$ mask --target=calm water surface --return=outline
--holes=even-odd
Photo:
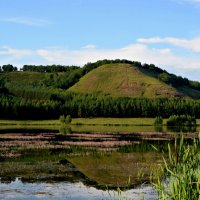
[[[134,127],[128,126],[129,127],[82,126],[72,127],[72,133],[70,137],[59,135],[57,128],[49,127],[42,128],[38,127],[13,127],[0,127],[0,198],[2,200],[8,200],[13,199],[18,200],[31,199],[29,200],[42,199],[59,199],[86,200],[117,199],[119,198],[116,188],[119,186],[124,188],[120,195],[124,199],[142,199],[153,200],[157,199],[157,194],[153,187],[148,182],[145,176],[153,169],[150,169],[151,164],[160,165],[162,161],[162,151],[168,142],[170,142],[174,136],[167,136],[167,138],[158,138],[154,135],[149,138],[143,135],[141,140],[137,137],[129,135],[122,135],[118,137],[117,133],[146,132],[167,132],[166,128],[153,127],[149,126],[145,127],[139,126]],[[118,149],[118,151],[103,155],[98,153],[88,154],[82,149],[67,149],[70,154],[66,153],[66,142],[70,141],[72,142],[90,142],[91,139],[94,144],[104,142],[105,145],[107,140],[112,144],[112,135],[106,134],[97,139],[97,135],[88,134],[91,131],[101,133],[111,132],[116,134],[115,142],[122,144],[124,139],[132,142],[132,146],[110,146],[114,149]],[[151,144],[161,147],[161,152],[152,152]],[[73,136],[73,132],[88,132],[84,137],[77,135]],[[128,188],[124,187],[130,176],[132,186]],[[139,172],[144,173],[144,177],[140,180],[136,177]],[[102,190],[100,185],[108,186],[107,190]],[[11,157],[18,153],[22,156],[17,157]],[[58,181],[53,176],[62,178]],[[77,151],[80,150],[85,155],[82,155]],[[36,144],[39,149],[34,149]],[[5,181],[5,176],[10,181]],[[110,149],[106,145],[104,149]],[[4,158],[7,152],[9,156]],[[133,145],[135,139],[138,141]],[[88,141],[84,141],[86,136]],[[39,147],[43,146],[44,150]],[[35,135],[38,138],[34,139]]]
[[[57,199],[86,200],[90,200],[113,199],[118,199],[118,195],[117,191],[111,190],[107,191],[99,190],[93,187],[86,187],[82,182],[74,183],[63,182],[61,183],[23,183],[19,180],[21,179],[17,179],[9,184],[1,183],[0,186],[0,200],[8,200],[12,199],[19,200],[31,199],[29,200],[46,199],[44,200],[51,199]],[[137,188],[122,192],[121,196],[125,199],[138,199],[145,198],[143,199],[153,200],[157,198],[157,195],[152,186],[144,185]]]

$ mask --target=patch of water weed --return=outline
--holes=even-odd
[[[152,142],[146,141],[140,141],[140,142],[136,144],[120,146],[117,151],[121,153],[125,153],[138,152],[143,152],[156,151],[159,150],[159,152],[167,152],[168,146],[169,141],[150,141]],[[152,144],[155,148],[156,146],[156,150],[153,147],[152,149]]]

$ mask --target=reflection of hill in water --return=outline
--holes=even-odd
[[[45,176],[29,177],[22,177],[21,180],[24,183],[29,182],[27,183],[34,182],[68,182],[72,183],[81,182],[86,185],[89,186],[94,186],[98,184],[94,181],[90,179],[81,172],[71,163],[68,160],[64,159],[65,160],[60,160],[60,163],[58,164],[64,165],[62,166],[66,168],[65,171],[66,171],[65,175],[54,174],[50,175],[50,174]]]
[[[66,160],[61,160],[59,164],[60,166],[61,164],[63,168],[65,168],[63,172],[61,173],[58,171],[51,171],[51,168],[47,169],[46,173],[39,173],[36,175],[32,170],[32,174],[26,174],[20,178],[21,182],[24,183],[36,183],[43,182],[47,183],[60,182],[68,182],[72,183],[81,182],[89,186],[94,186],[98,184],[96,182],[91,180],[78,170],[73,164]],[[18,175],[19,174],[12,174],[12,176],[8,176],[8,175],[1,177],[0,182],[5,183],[10,183],[15,180]],[[18,163],[15,164],[18,165]],[[16,163],[11,163],[14,164]]]
[[[46,172],[44,169],[40,169],[41,173],[37,173],[35,169],[40,166],[32,166],[33,169],[30,168],[30,173],[25,174],[21,174],[20,179],[23,183],[39,183],[44,182],[48,183],[59,182],[68,182],[72,183],[81,182],[85,185],[94,187],[98,189],[117,188],[117,187],[126,188],[128,184],[127,183],[130,176],[130,181],[129,188],[133,188],[141,184],[141,183],[148,182],[148,178],[147,175],[150,171],[149,164],[157,159],[160,163],[160,154],[145,153],[139,154],[141,153],[121,154],[117,153],[112,155],[104,156],[96,156],[98,155],[71,158],[71,162],[65,159],[61,160],[57,165],[62,168],[62,173],[60,169],[53,169],[50,163],[46,163]],[[13,171],[12,175],[1,176],[1,183],[9,183],[15,180],[16,177],[19,177],[19,173]],[[142,178],[138,178],[138,174],[140,173],[142,168],[144,176]],[[16,164],[15,168],[24,166],[19,166],[19,163],[12,163],[12,165]],[[41,162],[41,167],[45,164]]]
[[[85,175],[91,180],[95,181],[100,186],[106,186],[110,188],[115,188],[119,187],[124,188],[129,187],[133,188],[138,185],[144,183],[148,183],[150,174],[153,169],[158,168],[158,165],[162,163],[162,155],[158,153],[154,152],[136,152],[134,153],[113,153],[109,155],[105,156],[90,155],[85,157],[75,157],[70,159],[73,164]]]

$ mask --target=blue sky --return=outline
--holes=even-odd
[[[200,0],[0,0],[0,65],[9,63],[18,66],[25,64],[49,64],[80,65],[101,59],[117,59],[117,58],[141,61],[143,63],[152,63],[171,72],[196,80],[200,80],[200,28],[199,24],[200,18]]]

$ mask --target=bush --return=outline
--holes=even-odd
[[[69,115],[67,115],[65,119],[65,123],[68,124],[70,124],[72,120],[71,116]]]
[[[60,116],[59,120],[61,123],[62,124],[70,124],[72,120],[71,116],[69,115],[66,116],[66,118],[63,114],[62,116]]]
[[[171,115],[173,116],[170,116],[167,122],[167,126],[195,126],[196,124],[196,118],[189,115],[179,115],[181,116],[175,115]]]
[[[62,123],[65,123],[65,116],[63,115],[59,117],[59,121]]]

